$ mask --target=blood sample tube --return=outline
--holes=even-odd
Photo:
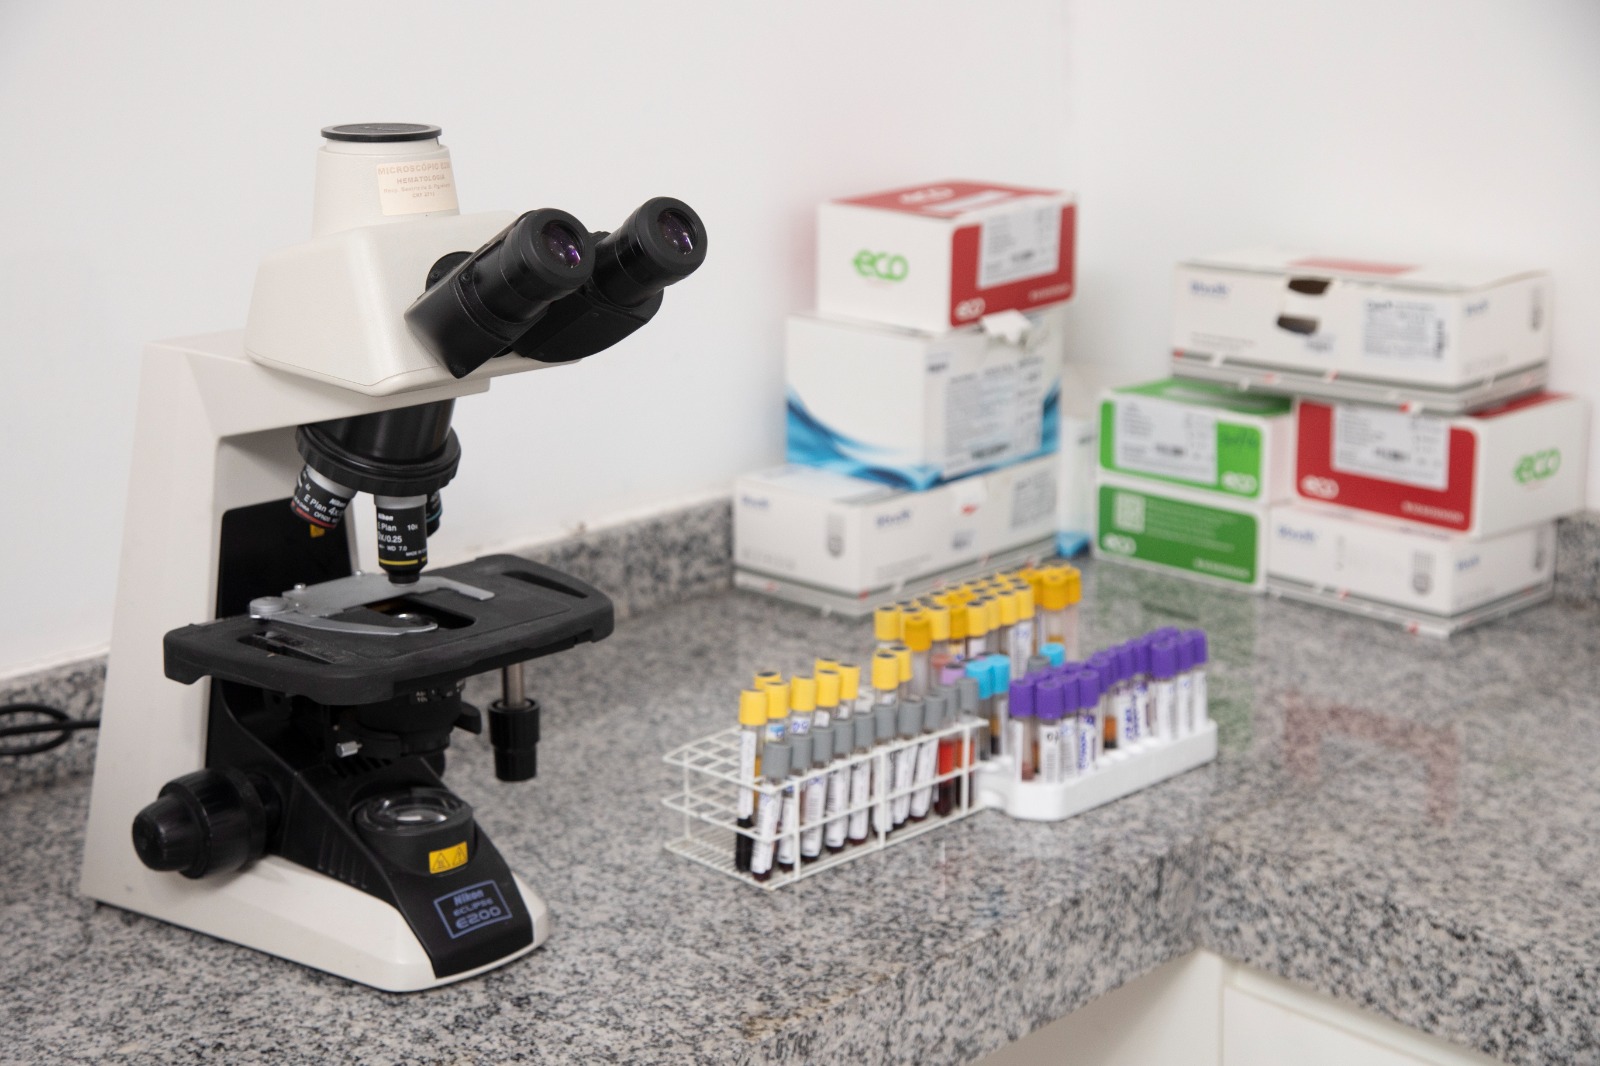
[[[761,753],[766,715],[766,697],[762,692],[751,689],[741,691],[739,706],[739,776],[741,781],[751,783],[738,788],[738,828],[751,829],[755,824],[756,792],[752,785],[760,780]],[[743,833],[737,833],[735,841],[735,866],[738,871],[749,871],[754,839]]]
[[[825,828],[824,845],[831,854],[842,851],[848,838],[848,816],[844,813],[849,805],[850,770],[848,761],[852,752],[854,731],[852,720],[835,722],[832,728],[834,741],[833,758],[829,768],[825,810]]]
[[[980,725],[963,730],[957,756],[957,767],[968,772],[958,779],[959,785],[957,796],[967,796],[967,802],[971,802],[972,775],[971,770],[980,753],[988,751],[987,722],[982,718],[978,682],[974,677],[964,676],[956,682],[957,708],[960,719],[976,721]]]
[[[1047,641],[1040,646],[1040,653],[1048,659],[1052,668],[1060,668],[1068,659],[1064,645],[1055,641]]]
[[[966,605],[966,632],[965,655],[968,661],[981,657],[987,653],[987,639],[989,624],[987,600],[974,600]]]
[[[1119,735],[1125,746],[1137,745],[1145,739],[1136,696],[1135,646],[1130,642],[1109,649],[1116,662],[1118,680],[1114,700],[1114,710],[1119,722]]]
[[[888,749],[893,743],[897,721],[898,703],[878,704],[874,711],[875,741],[873,750],[872,773],[873,828],[882,838],[893,829],[893,815],[890,795],[892,791],[897,759]]]
[[[898,694],[902,700],[912,695],[914,670],[912,653],[907,645],[902,642],[896,642],[890,649],[894,655],[899,679]]]
[[[813,717],[816,706],[816,688],[814,679],[808,676],[801,675],[791,678],[789,704],[790,709],[789,722],[789,734],[798,743],[808,736],[813,723]],[[810,761],[806,758],[802,763]]]
[[[893,780],[893,797],[891,807],[894,827],[898,827],[909,819],[917,758],[919,753],[919,747],[910,743],[921,732],[924,702],[921,698],[912,696],[902,700],[897,708],[897,741],[902,745],[896,753]]]
[[[1119,745],[1119,735],[1120,717],[1117,703],[1118,667],[1116,654],[1101,650],[1089,656],[1088,665],[1095,669],[1100,679],[1102,703],[1098,713],[1102,732],[1102,750],[1115,750]]]
[[[800,854],[803,862],[815,861],[822,853],[827,791],[827,764],[831,762],[834,743],[832,726],[814,728],[809,739],[810,771],[805,775],[802,794]]]
[[[789,707],[789,687],[781,682],[767,684],[765,691],[767,702],[766,740],[768,744],[778,741],[783,741],[788,738]]]
[[[825,667],[815,675],[816,691],[816,706],[813,716],[813,729],[831,726],[838,718],[838,710],[840,699],[841,676],[837,667]]]
[[[942,692],[935,691],[930,693],[923,703],[923,710],[921,734],[922,738],[917,747],[917,759],[913,777],[914,791],[912,797],[910,817],[914,821],[922,821],[931,809],[935,790],[933,780],[937,772],[939,743],[934,734],[942,727],[948,704],[948,697]]]
[[[772,791],[760,795],[757,824],[758,839],[754,841],[749,872],[756,881],[765,881],[770,877],[775,853],[775,836],[780,830],[784,793],[781,786],[788,776],[790,756],[788,741],[766,743],[763,753],[763,775]]]
[[[788,773],[784,780],[783,799],[779,822],[776,867],[781,871],[788,872],[793,870],[798,862],[801,824],[801,794],[804,772],[809,763],[810,744],[809,737],[786,740],[789,750]]]
[[[938,744],[936,770],[939,779],[935,792],[934,807],[935,813],[941,816],[948,815],[955,807],[958,799],[959,781],[953,775],[959,763],[960,735],[955,732],[940,737]],[[942,700],[942,710],[939,728],[943,730],[954,724],[958,713],[956,692],[952,689],[942,688],[934,694]]]
[[[1192,666],[1192,646],[1181,634],[1175,639],[1177,671],[1175,675],[1176,715],[1179,737],[1191,736],[1195,729],[1192,702],[1193,689]]]
[[[1126,643],[1132,657],[1132,686],[1136,714],[1139,721],[1141,738],[1148,740],[1157,739],[1152,702],[1149,645],[1147,638],[1140,637]]]
[[[886,605],[876,609],[874,613],[874,632],[877,650],[882,650],[901,639],[901,617],[900,608],[895,605]]]
[[[932,624],[927,612],[919,612],[906,618],[904,624],[904,642],[909,651],[911,671],[910,694],[920,697],[926,697],[931,688],[930,657],[932,642]]]
[[[1009,687],[1009,708],[1010,718],[1005,747],[1005,751],[1013,760],[1015,780],[1026,782],[1034,779],[1036,735],[1035,712],[1037,677],[1025,676],[1011,683]]]
[[[1004,654],[992,654],[987,657],[990,692],[991,756],[997,756],[1003,752],[1009,719],[1010,659]]]
[[[854,717],[861,694],[860,689],[860,667],[850,663],[840,663],[839,668],[839,702],[834,711],[834,720],[837,725],[849,721]]]
[[[926,613],[929,620],[931,645],[929,654],[930,672],[930,679],[937,678],[938,672],[952,655],[950,636],[950,608],[937,604],[927,609]]]
[[[1014,676],[1022,676],[1027,659],[1037,652],[1035,617],[1035,602],[1032,588],[1025,582],[1020,582],[1014,586],[1014,592],[1017,620],[1012,632],[1012,639],[1009,651],[1012,657]]]
[[[1176,642],[1169,637],[1163,637],[1150,642],[1151,667],[1157,736],[1166,741],[1176,740],[1179,735],[1176,717],[1176,691],[1177,653]]]
[[[1079,774],[1093,771],[1098,764],[1101,754],[1102,725],[1100,719],[1102,694],[1098,672],[1088,667],[1080,667],[1072,673],[1077,686],[1078,719],[1077,724],[1077,767]]]
[[[857,714],[852,720],[853,745],[851,754],[848,829],[847,838],[849,844],[862,844],[868,839],[872,773],[875,760],[871,753],[875,743],[875,716],[871,713]]]
[[[1063,760],[1061,724],[1065,716],[1064,695],[1065,682],[1060,677],[1048,677],[1038,683],[1035,692],[1034,712],[1038,732],[1037,773],[1034,780],[1044,784],[1060,784],[1066,777]]]
[[[1050,661],[1045,655],[1035,654],[1028,658],[1026,670],[1026,676],[1043,675],[1053,668]]]
[[[981,657],[975,660],[969,660],[965,666],[967,679],[975,683],[977,690],[977,704],[970,712],[984,722],[984,742],[979,746],[978,757],[985,760],[989,758],[992,752],[993,736],[993,696],[992,681],[987,658]]]
[[[783,683],[782,674],[777,670],[763,670],[755,673],[753,680],[753,688],[764,691],[769,685]]]
[[[1208,643],[1206,633],[1201,628],[1184,631],[1183,637],[1189,644],[1193,691],[1191,697],[1191,716],[1196,732],[1209,720],[1209,703],[1207,683]]]
[[[840,664],[837,660],[822,657],[818,657],[814,660],[813,669],[814,676],[830,670],[837,672],[839,668]]]

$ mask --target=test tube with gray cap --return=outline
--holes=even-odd
[[[896,752],[893,779],[894,797],[892,803],[893,826],[897,827],[906,822],[909,817],[917,756],[917,747],[909,744],[921,731],[922,725],[924,700],[913,696],[902,700],[898,708],[897,721],[898,730],[897,739],[904,745]]]
[[[874,712],[875,740],[872,776],[873,829],[881,835],[886,835],[893,829],[892,810],[890,800],[897,758],[887,750],[894,740],[897,721],[898,704],[879,704]]]
[[[938,741],[933,735],[941,728],[948,713],[948,700],[943,692],[934,691],[923,701],[923,717],[921,733],[923,738],[916,747],[916,764],[913,776],[914,791],[912,795],[910,816],[913,821],[924,820],[932,805],[933,793],[933,781],[937,765]]]
[[[827,764],[831,761],[834,742],[832,725],[825,727],[813,727],[809,736],[810,770],[805,774],[801,805],[801,829],[800,849],[802,861],[812,862],[821,856],[823,844],[823,824],[826,805],[827,781]]]
[[[835,722],[832,730],[834,744],[832,761],[829,768],[825,810],[825,826],[824,845],[831,854],[842,851],[848,838],[848,817],[844,812],[848,809],[851,771],[847,765],[852,749],[854,733],[854,721]]]
[[[781,785],[788,776],[790,757],[789,741],[768,741],[763,752],[763,776],[773,791],[760,794],[756,828],[757,838],[753,846],[750,862],[751,876],[758,881],[765,881],[770,877],[774,862],[775,836],[779,832],[784,795]]]
[[[853,739],[852,758],[856,760],[851,766],[850,773],[848,830],[847,837],[849,844],[864,844],[869,837],[869,818],[872,795],[871,785],[876,761],[871,755],[876,736],[876,713],[859,713],[852,720]]]

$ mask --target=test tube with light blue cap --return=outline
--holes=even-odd
[[[1050,642],[1041,646],[1040,653],[1048,658],[1052,667],[1061,667],[1066,661],[1066,651],[1064,645],[1056,642]]]
[[[988,657],[989,675],[991,694],[991,754],[998,755],[1002,753],[1009,725],[1010,658],[1003,654],[995,654]]]
[[[993,680],[988,659],[984,656],[968,661],[965,666],[967,677],[977,685],[977,707],[970,712],[985,722],[988,735],[979,747],[978,758],[987,759],[993,753],[995,730],[995,719],[993,701]]]

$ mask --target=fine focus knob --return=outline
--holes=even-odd
[[[230,769],[205,769],[177,778],[163,786],[156,801],[144,808],[133,820],[132,839],[137,855],[150,869],[161,871],[177,871],[190,878],[237,869],[264,853],[268,827],[268,808],[259,790],[243,772]]]

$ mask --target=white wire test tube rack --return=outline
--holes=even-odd
[[[735,726],[676,748],[664,756],[665,763],[682,769],[681,790],[663,798],[664,805],[682,816],[682,834],[666,843],[668,850],[757,887],[770,891],[933,831],[980,811],[975,774],[978,745],[988,743],[987,722],[968,716],[942,729],[872,747],[869,751],[815,769],[809,768],[782,783],[748,782],[738,777],[740,729]],[[815,859],[803,857],[803,834],[818,827],[817,820],[781,826],[777,833],[767,834],[738,825],[738,796],[743,788],[755,792],[757,809],[819,775],[841,770],[848,775],[864,763],[870,770],[872,785],[867,800],[849,806],[823,821],[824,840],[828,820],[866,815],[867,837],[830,853],[825,844]],[[953,765],[929,778],[915,779],[909,787],[880,789],[879,782],[893,782],[892,766],[903,756],[915,759],[919,749],[926,743],[954,743]],[[740,836],[751,839],[753,849],[773,847],[774,863],[765,881],[738,867],[735,857]],[[927,812],[919,821],[907,816],[898,827],[886,828],[884,813],[891,823],[899,800],[913,811],[921,807],[917,796],[926,790]],[[787,870],[775,862],[786,840],[796,861]]]

